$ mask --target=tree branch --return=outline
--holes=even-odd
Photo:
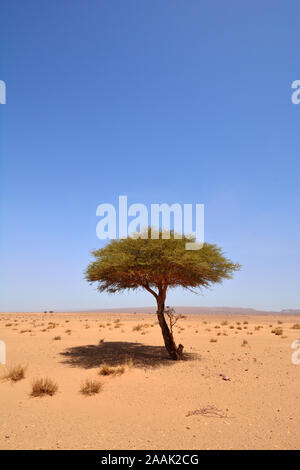
[[[143,284],[143,288],[144,288],[153,295],[156,299],[158,298],[158,294],[152,289],[149,286],[148,282],[144,283]]]

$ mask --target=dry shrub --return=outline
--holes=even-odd
[[[36,379],[33,381],[32,386],[31,396],[34,397],[41,397],[46,395],[53,396],[58,390],[58,385],[51,379],[47,377],[46,378],[42,378]]]
[[[52,339],[55,340],[61,340],[61,336],[56,336]]]
[[[292,327],[292,329],[300,329],[300,324],[294,324]]]
[[[125,371],[125,366],[117,366],[114,373],[116,375],[122,375]]]
[[[283,329],[279,327],[276,328],[270,332],[278,336],[281,336],[283,333]]]
[[[127,358],[124,364],[124,366],[129,367],[127,368],[132,368],[134,364],[134,363],[132,358]]]
[[[83,382],[80,389],[80,393],[81,393],[84,395],[90,396],[96,394],[97,394],[101,391],[102,387],[102,383],[98,381],[89,379],[86,379],[85,382]]]
[[[100,369],[99,368],[98,374],[104,376],[113,375],[114,373],[114,368],[109,366],[110,365],[104,364],[103,364]]]
[[[217,339],[216,338],[212,338],[211,337],[210,342],[217,342]]]
[[[132,328],[132,331],[141,331],[143,327],[143,325],[141,324],[139,324],[135,326]]]
[[[25,378],[25,376],[26,366],[24,366],[21,364],[18,364],[8,367],[6,372],[2,378],[4,380],[9,380],[13,382],[16,382]]]
[[[103,364],[100,368],[98,372],[99,375],[105,376],[109,376],[109,375],[113,376],[122,375],[125,371],[125,366],[129,367],[129,368],[133,366],[133,364],[132,360],[127,360],[125,363],[118,366],[113,367],[108,365],[109,364]]]

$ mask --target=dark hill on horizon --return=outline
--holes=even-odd
[[[234,307],[212,307],[178,306],[174,306],[176,313],[187,314],[200,314],[204,315],[215,314],[232,314],[237,315],[241,314],[248,315],[276,314],[281,315],[295,315],[300,314],[300,309],[287,309],[279,311],[275,311],[257,310],[252,308]],[[80,310],[80,312],[93,313],[102,313],[106,312],[117,313],[139,313],[152,314],[156,312],[156,309],[153,305],[148,307],[117,308],[98,309],[88,310]]]

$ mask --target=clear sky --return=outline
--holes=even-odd
[[[105,308],[152,305],[154,299],[147,293],[110,295],[100,294],[83,279],[83,272],[90,259],[90,250],[104,245],[96,236],[96,206],[104,202],[116,204],[118,195],[127,195],[129,203],[205,203],[205,240],[222,246],[229,257],[243,265],[243,269],[234,278],[199,296],[177,290],[169,294],[168,305],[239,306],[269,309],[300,308],[299,186],[300,122],[300,106],[291,103],[291,83],[300,78],[299,46],[300,42],[300,0],[281,1],[271,0],[150,0],[33,0],[21,1],[1,0],[1,46],[0,77],[7,85],[7,103],[0,106],[1,144],[1,291],[0,310],[16,311]]]

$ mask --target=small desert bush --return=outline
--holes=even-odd
[[[132,331],[141,331],[143,327],[143,325],[141,324],[139,324],[135,326],[132,328]]]
[[[211,337],[210,342],[217,342],[217,339],[216,338],[212,338]]]
[[[98,373],[99,375],[106,376],[113,375],[111,376],[122,375],[125,371],[125,364],[113,367],[110,366],[106,364],[103,364],[99,370]],[[128,367],[132,367],[132,366],[128,361],[126,364]]]
[[[104,364],[103,364],[100,369],[99,368],[98,374],[104,376],[113,375],[114,373],[114,368],[109,366],[110,365]]]
[[[300,324],[294,324],[292,327],[292,329],[300,329]]]
[[[25,378],[25,376],[26,366],[21,365],[23,364],[18,364],[8,367],[8,368],[6,372],[2,378],[5,380],[9,380],[13,382],[16,382]]]
[[[122,375],[125,371],[125,366],[117,366],[114,373],[116,375]]]
[[[127,358],[124,364],[126,367],[131,368],[133,367],[134,363],[132,358]]]
[[[89,379],[86,379],[85,382],[83,382],[80,389],[80,393],[81,393],[84,395],[88,395],[88,396],[92,395],[97,394],[101,391],[102,387],[102,383],[98,381]]]
[[[244,339],[241,345],[242,347],[246,347],[244,346],[248,345],[248,341]]]
[[[55,340],[61,340],[61,336],[56,336],[52,339]]]
[[[283,329],[279,327],[275,328],[273,331],[272,329],[272,333],[278,336],[281,336],[283,333]]]
[[[46,378],[42,378],[36,379],[33,381],[32,386],[31,396],[34,397],[39,397],[47,395],[52,396],[58,391],[58,385],[51,379],[47,377]]]
[[[221,325],[224,326],[228,325],[228,321],[226,320],[225,320],[221,322]]]

